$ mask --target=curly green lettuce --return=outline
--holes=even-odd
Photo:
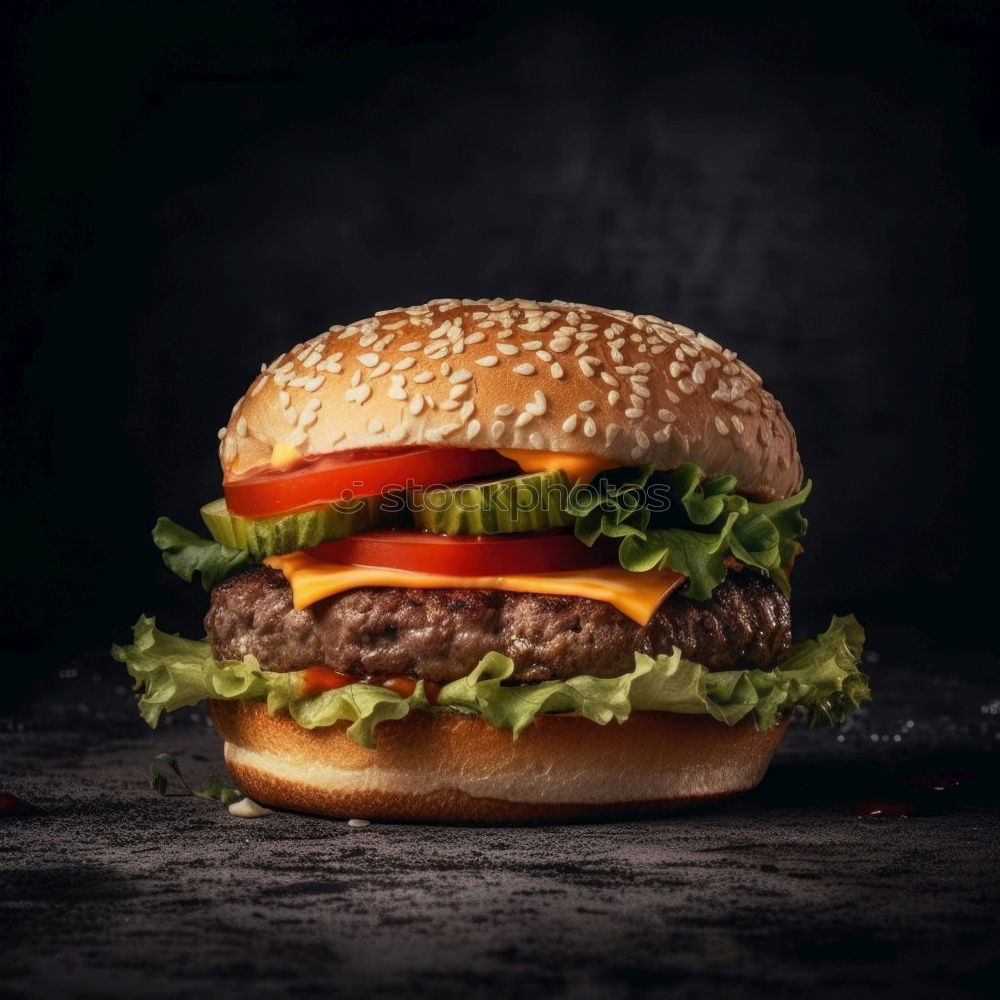
[[[653,465],[630,469],[617,469],[601,474],[593,485],[580,484],[571,491],[566,509],[575,519],[575,536],[590,547],[602,536],[619,539],[619,561],[625,569],[637,572],[668,568],[689,577],[681,593],[694,600],[706,600],[725,576],[727,555],[767,574],[786,595],[791,591],[786,569],[797,551],[797,539],[804,535],[809,524],[800,512],[811,490],[811,481],[791,498],[764,504],[752,502],[734,492],[737,482],[733,475],[704,479],[700,467],[687,462],[671,472],[656,474]]]
[[[165,565],[178,576],[188,582],[192,582],[195,572],[200,575],[203,588],[208,592],[216,585],[253,562],[249,552],[245,549],[232,548],[204,538],[165,517],[159,517],[151,533],[155,545],[161,551]]]
[[[525,685],[508,683],[514,668],[511,659],[492,651],[466,676],[441,687],[435,705],[430,704],[421,681],[408,698],[378,686],[360,683],[312,694],[302,672],[278,673],[265,671],[254,657],[217,662],[207,641],[186,639],[157,630],[153,618],[141,617],[135,626],[133,644],[112,649],[114,658],[125,664],[134,681],[140,715],[154,728],[163,713],[211,699],[264,701],[272,714],[287,712],[299,725],[310,729],[346,721],[348,736],[361,746],[373,747],[375,727],[384,720],[402,718],[414,710],[476,714],[516,738],[540,714],[575,713],[603,726],[613,720],[622,723],[636,710],[708,715],[730,726],[750,715],[759,730],[771,728],[792,708],[803,707],[814,723],[839,723],[870,694],[867,677],[858,669],[865,632],[852,616],[834,618],[828,630],[815,639],[795,644],[776,669],[709,672],[705,667],[682,658],[678,650],[654,657],[636,653],[634,670],[616,678],[580,677]]]

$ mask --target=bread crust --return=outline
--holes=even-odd
[[[264,805],[333,817],[394,821],[479,823],[491,824],[544,822],[665,813],[742,793],[759,783],[788,725],[788,717],[772,729],[759,733],[749,718],[731,727],[705,716],[636,711],[624,724],[599,725],[576,715],[541,715],[515,740],[480,717],[420,712],[378,725],[375,750],[360,747],[347,737],[345,723],[307,731],[286,715],[269,715],[263,703],[210,701],[209,708],[217,730],[225,741],[226,764],[234,780],[250,797]]]
[[[281,356],[264,368],[234,408],[228,426],[221,431],[220,458],[226,478],[234,478],[269,465],[276,445],[288,445],[305,457],[355,449],[419,446],[540,450],[595,455],[621,465],[652,463],[663,470],[694,461],[709,475],[734,474],[743,493],[760,501],[784,498],[801,487],[802,470],[793,430],[777,400],[763,388],[759,374],[709,337],[653,316],[560,301],[439,299],[420,306],[388,310],[344,327],[336,326]]]

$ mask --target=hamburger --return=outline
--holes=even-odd
[[[234,782],[260,804],[338,817],[413,821],[525,822],[667,811],[744,792],[758,783],[797,708],[815,723],[839,723],[870,694],[859,665],[864,633],[853,617],[835,617],[822,636],[792,645],[789,578],[808,524],[801,511],[809,493],[791,424],[756,372],[709,337],[653,316],[556,301],[440,299],[327,330],[263,367],[219,434],[223,497],[201,508],[209,539],[161,517],[152,533],[168,568],[210,591],[204,640],[180,639],[140,617],[131,644],[112,651],[132,675],[142,717],[154,727],[163,713],[206,700]]]

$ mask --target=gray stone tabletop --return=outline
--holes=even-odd
[[[154,733],[137,720],[122,676],[100,654],[56,671],[29,707],[0,722],[0,790],[24,804],[0,813],[0,995],[7,997],[484,996],[877,996],[938,997],[994,996],[1000,968],[1000,816],[996,746],[1000,744],[1000,687],[996,665],[970,653],[924,674],[904,640],[895,659],[869,663],[879,700],[840,731],[793,727],[762,786],[744,798],[659,820],[527,828],[481,828],[347,823],[279,812],[251,820],[235,817],[216,801],[150,790],[146,768],[155,753],[170,751],[192,784],[221,771],[220,743],[199,709],[179,713]],[[907,818],[860,818],[857,806],[868,799]]]

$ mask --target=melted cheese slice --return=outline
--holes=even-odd
[[[604,460],[591,455],[556,452],[512,449],[498,449],[499,454],[513,461],[526,473],[560,470],[564,472],[571,483],[588,483],[602,471],[619,467],[621,462]]]
[[[422,589],[492,589],[516,592],[583,597],[608,603],[641,625],[646,625],[664,599],[685,581],[685,576],[668,570],[636,573],[616,567],[492,576],[457,576],[325,562],[301,550],[289,554],[270,556],[264,560],[267,565],[282,572],[291,588],[295,610],[301,610],[320,600],[352,589],[364,587],[398,587]]]

